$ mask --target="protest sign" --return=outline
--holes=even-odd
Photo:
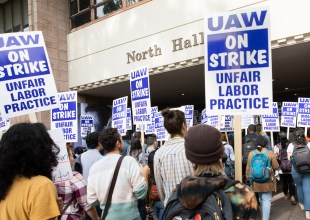
[[[194,109],[194,105],[185,105],[187,106],[183,106],[185,110],[185,116],[187,127],[187,129],[190,129],[188,128],[193,127],[193,121]]]
[[[224,116],[222,116],[221,123],[220,131],[223,132],[225,132],[234,131],[233,122],[234,116],[228,115]]]
[[[218,128],[219,124],[219,120],[218,116],[208,116],[207,115],[208,119],[206,124],[213,126],[213,127]]]
[[[121,135],[122,136],[126,135],[126,127],[127,109],[127,102],[128,96],[124,97],[113,100],[112,115],[112,126],[113,128],[117,128],[118,131]]]
[[[8,118],[32,113],[45,110],[49,110],[58,106],[57,91],[54,79],[48,57],[43,37],[42,32],[20,32],[14,33],[0,34],[0,89],[1,93],[0,106],[0,111],[3,117]]]
[[[126,130],[132,130],[132,122],[131,113],[131,109],[129,108],[127,108],[126,124]]]
[[[4,133],[9,129],[10,125],[10,118],[6,118],[2,117],[1,113],[0,116],[0,133]]]
[[[154,124],[155,122],[155,127],[157,139],[157,141],[164,141],[168,140],[168,133],[164,126],[164,119],[161,113],[159,112],[157,113],[155,113],[155,119]]]
[[[280,131],[279,120],[278,107],[277,102],[273,102],[273,114],[266,115],[262,115],[262,122],[263,130],[266,131]]]
[[[60,149],[60,151],[57,156],[58,165],[57,166],[52,172],[52,180],[54,183],[58,183],[64,181],[69,180],[73,178],[72,170],[71,168],[69,155],[68,155],[66,146],[66,142],[64,138],[64,135],[61,129],[56,129],[52,130],[47,131],[55,143]]]
[[[156,106],[154,107],[152,107],[151,110],[151,116],[152,122],[153,123],[149,124],[146,125],[145,134],[156,134],[155,125],[155,114],[158,113],[158,107]]]
[[[138,124],[147,124],[151,123],[151,109],[150,92],[149,75],[148,68],[146,67],[142,67],[131,71],[129,75],[130,79],[131,98],[132,102],[132,104],[133,124],[137,125]]]
[[[203,109],[201,115],[201,124],[207,124],[208,120],[208,117],[206,113],[206,109]]]
[[[299,127],[310,127],[310,98],[298,98],[298,108],[297,125]]]
[[[213,15],[205,19],[205,33],[206,37],[205,48],[205,81],[206,109],[209,115],[236,115],[259,114],[271,114],[272,110],[272,79],[270,35],[270,11],[266,9],[248,10],[241,10],[229,12],[218,15]]]
[[[66,92],[58,93],[59,108],[56,108],[52,109],[51,114],[51,129],[61,128],[63,132],[65,140],[68,142],[77,142],[78,138],[78,134],[77,111],[77,93],[76,91],[72,91],[70,92]]]
[[[88,134],[92,132],[92,128],[94,128],[94,117],[91,115],[81,115],[80,117],[80,121],[81,137],[84,138],[85,138]]]
[[[281,126],[284,127],[290,127],[295,128],[296,126],[297,108],[297,103],[295,102],[284,102],[282,103],[281,114]]]
[[[242,115],[241,120],[241,128],[243,129],[247,129],[250,124],[255,124],[254,121],[254,116],[252,115]]]

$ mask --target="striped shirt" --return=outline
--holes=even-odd
[[[81,216],[83,216],[83,212],[89,210],[91,207],[88,205],[87,200],[87,188],[85,179],[83,177],[80,173],[73,171],[73,178],[70,180],[63,181],[56,184],[57,191],[59,196],[62,197],[65,206],[68,204],[72,197],[73,199],[74,197],[73,201],[70,206],[66,209],[65,213],[61,216],[61,220],[76,220],[80,219]]]
[[[193,170],[191,162],[187,160],[185,155],[184,138],[180,137],[175,137],[165,142],[165,143],[161,148],[156,151],[154,158],[154,169],[156,185],[161,199],[165,206],[170,196],[176,185],[180,183],[183,178],[190,175],[193,175]]]
[[[124,220],[122,219],[130,220],[138,218],[140,216],[137,204],[137,199],[145,198],[148,188],[143,176],[143,175],[137,162],[132,156],[125,156],[121,165],[113,193],[110,208],[107,215],[106,220]],[[101,210],[104,210],[110,186],[117,162],[121,155],[117,154],[107,154],[106,156],[94,163],[90,169],[87,188],[87,200],[89,204],[96,205],[99,201]]]

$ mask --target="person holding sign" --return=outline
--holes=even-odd
[[[24,220],[35,219],[45,220],[52,219],[56,219],[60,214],[59,208],[56,201],[57,197],[57,192],[52,180],[52,171],[58,164],[56,156],[59,152],[59,148],[51,138],[43,124],[39,123],[32,124],[30,123],[20,123],[12,126],[8,130],[2,137],[0,144],[0,219],[26,219]]]

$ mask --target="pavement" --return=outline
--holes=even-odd
[[[290,200],[286,200],[284,199],[284,195],[283,193],[279,193],[275,195],[274,195],[271,201],[271,205],[270,220],[302,220],[306,219],[305,216],[305,211],[301,210],[299,205],[292,205],[290,204]]]

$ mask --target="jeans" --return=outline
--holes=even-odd
[[[298,173],[292,166],[292,175],[294,180],[296,184],[297,190],[297,195],[299,202],[300,203],[304,205],[304,210],[309,211],[310,211],[310,173],[306,174],[302,174]]]
[[[262,213],[263,217],[262,220],[269,220],[271,204],[272,192],[259,192],[258,195],[259,193],[259,198],[260,202],[262,205]]]
[[[161,201],[156,201],[153,206],[152,208],[154,211],[158,219],[158,220],[162,220],[163,219],[164,207]]]

